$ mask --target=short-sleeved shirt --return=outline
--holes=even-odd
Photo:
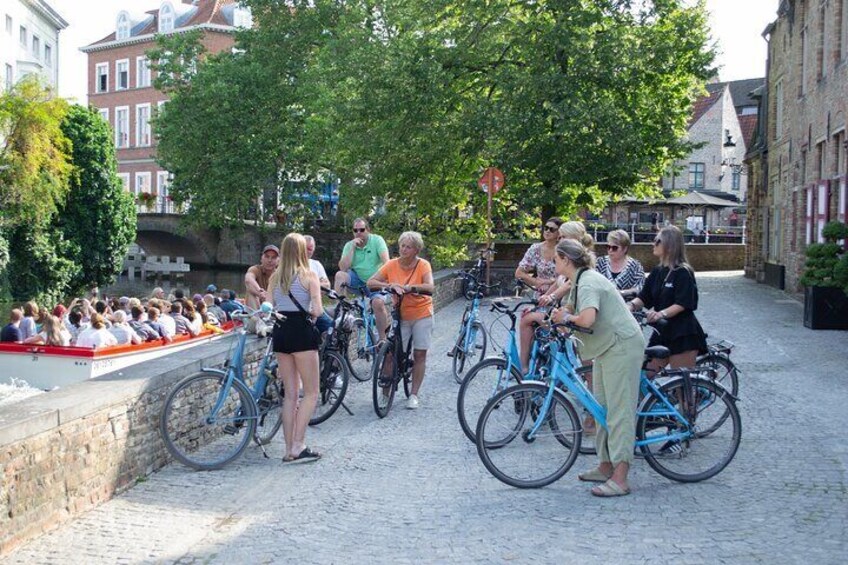
[[[17,342],[22,340],[20,332],[18,326],[10,323],[4,326],[0,332],[0,342]]]
[[[585,360],[597,358],[614,345],[616,338],[625,339],[642,335],[638,324],[627,307],[617,288],[605,277],[595,270],[585,269],[579,273],[578,283],[573,285],[566,304],[575,305],[575,291],[577,301],[574,311],[576,315],[589,308],[595,308],[597,312],[592,334],[581,333],[579,337],[582,342],[580,349],[581,357]]]
[[[310,269],[320,279],[328,279],[326,272],[322,264],[317,260],[313,259],[309,259],[309,263]]]
[[[432,267],[427,260],[419,258],[414,268],[409,270],[403,269],[400,265],[399,259],[393,259],[384,264],[379,271],[379,275],[389,283],[401,285],[419,285],[423,284],[427,275],[432,273]],[[401,319],[405,321],[413,321],[433,315],[433,304],[432,297],[414,294],[404,295],[401,305]]]
[[[535,271],[537,277],[552,280],[557,278],[555,259],[547,260],[543,257],[542,250],[542,243],[534,243],[526,252],[519,264],[519,268],[526,272]],[[547,288],[541,288],[536,291],[537,297],[547,291]]]
[[[685,267],[678,267],[670,271],[668,267],[662,266],[656,266],[649,274],[639,296],[645,307],[657,311],[664,309],[675,304],[682,306],[684,310],[678,314],[668,319],[665,326],[656,328],[665,340],[672,340],[690,335],[703,336],[703,331],[694,314],[698,304],[698,293],[696,281],[693,273]]]
[[[380,258],[381,253],[388,253],[388,248],[385,241],[380,235],[370,234],[364,246],[360,247],[356,247],[353,241],[346,242],[342,252],[342,256],[346,256],[350,251],[353,246],[354,248],[351,269],[357,274],[362,281],[366,281],[370,278],[381,268],[382,262]]]

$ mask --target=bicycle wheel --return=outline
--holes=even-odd
[[[476,442],[476,426],[481,412],[488,402],[494,395],[511,386],[521,382],[521,375],[519,370],[514,366],[507,372],[507,362],[503,359],[485,359],[477,364],[467,372],[462,381],[457,397],[457,414],[460,425],[464,433],[472,442]]]
[[[560,478],[570,469],[577,457],[581,438],[580,422],[570,402],[558,391],[553,394],[551,406],[546,414],[540,414],[540,406],[548,390],[545,384],[525,382],[511,387],[499,393],[489,401],[481,413],[476,432],[476,442],[478,454],[487,470],[504,483],[519,488],[539,488],[552,483]],[[535,434],[529,435],[539,418],[545,419]]]
[[[681,482],[698,482],[714,476],[723,470],[734,457],[741,440],[741,419],[734,401],[725,388],[709,380],[694,377],[690,382],[693,405],[688,411],[685,400],[683,379],[673,379],[659,389],[664,398],[651,394],[644,399],[638,411],[636,434],[637,440],[649,442],[639,447],[649,465],[660,474],[670,479]],[[671,414],[668,404],[674,406],[689,422]],[[708,435],[701,435],[700,429],[713,429]],[[715,426],[720,419],[724,425]]]
[[[738,380],[738,371],[734,364],[727,356],[715,353],[709,353],[698,358],[696,364],[696,368],[705,368],[714,371],[714,375],[709,376],[729,391],[734,397],[738,397],[738,391],[739,387]]]
[[[458,384],[462,384],[465,367],[471,367],[476,363],[478,359],[484,359],[487,347],[488,338],[485,328],[478,320],[471,324],[471,327],[461,332],[454,350],[454,355],[452,361],[452,369],[455,380]]]
[[[282,424],[281,413],[283,397],[280,386],[277,381],[277,364],[276,360],[268,370],[266,386],[263,394],[257,401],[258,415],[256,429],[256,434],[258,442],[262,445],[267,445],[273,438],[279,430]]]
[[[346,349],[346,355],[351,376],[358,381],[363,382],[368,381],[371,377],[371,372],[377,341],[373,327],[366,328],[364,321],[358,318],[354,323],[353,329],[349,336],[348,346]]]
[[[342,403],[348,387],[349,379],[346,362],[337,351],[324,351],[321,360],[319,390],[319,398],[314,412],[309,424],[314,425],[320,424],[331,417]]]
[[[394,356],[394,344],[391,340],[387,340],[377,349],[372,372],[372,399],[375,412],[380,418],[386,417],[391,408],[397,387],[398,375],[398,368]]]
[[[181,380],[167,397],[160,417],[160,430],[167,449],[176,459],[188,466],[198,470],[211,470],[220,469],[237,458],[244,451],[254,434],[256,423],[256,407],[250,392],[240,381],[233,379],[229,387],[225,387],[227,376],[216,373],[206,372]],[[220,408],[212,415],[217,404]]]

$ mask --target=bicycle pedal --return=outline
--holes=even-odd
[[[235,435],[238,433],[239,429],[236,425],[230,424],[226,424],[223,428],[223,432],[229,435]]]
[[[449,357],[451,358],[455,356],[455,352],[456,351],[452,350],[447,353],[447,357]]]

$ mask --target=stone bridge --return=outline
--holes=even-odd
[[[183,222],[183,216],[176,214],[140,213],[137,217],[136,243],[150,255],[182,257],[194,267],[242,267],[256,263],[264,246],[268,244],[279,245],[287,231],[274,225],[260,226],[245,224],[241,229],[229,228],[207,228],[187,227]],[[317,258],[326,264],[331,265],[338,261],[341,245],[351,237],[347,234],[315,233],[318,243]]]

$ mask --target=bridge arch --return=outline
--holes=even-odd
[[[149,255],[184,257],[185,261],[193,266],[210,266],[216,263],[218,235],[214,230],[185,230],[181,224],[182,216],[169,214],[137,214],[137,225],[136,242]]]

